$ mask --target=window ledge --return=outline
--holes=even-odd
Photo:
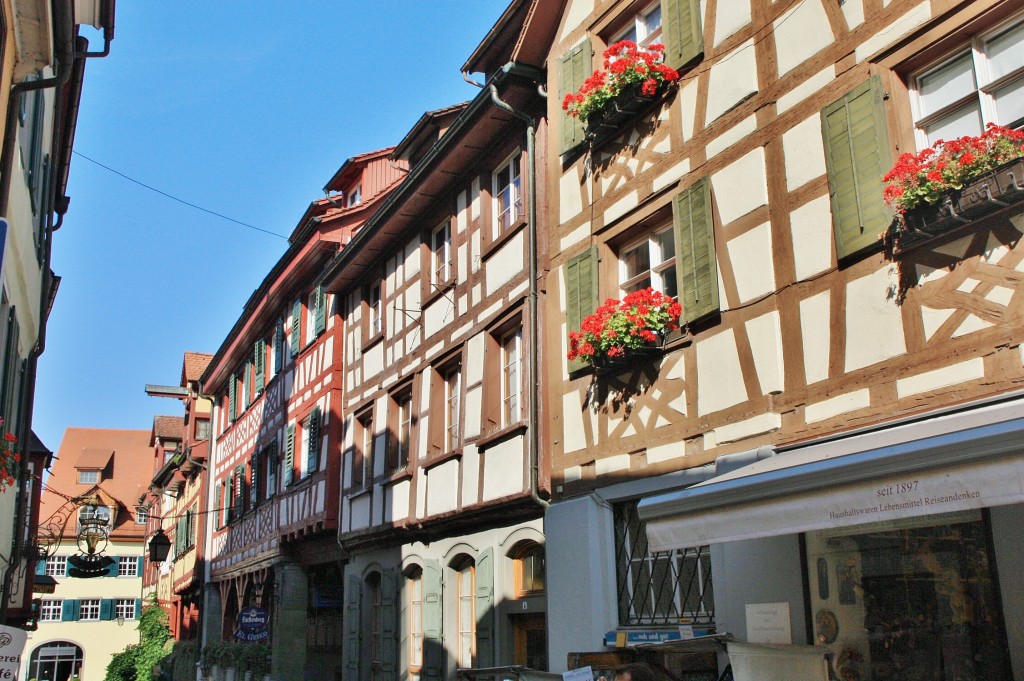
[[[404,481],[409,480],[413,477],[411,465],[407,465],[407,466],[394,472],[385,480],[385,484],[393,484]]]
[[[454,450],[436,455],[427,460],[422,466],[425,471],[449,461],[462,458],[463,454],[462,448],[461,447]]]
[[[374,345],[379,342],[383,340],[384,336],[383,330],[378,332],[372,336],[364,338],[362,345],[362,349],[364,352],[369,349]]]
[[[345,499],[351,501],[363,496],[368,495],[371,491],[372,486],[361,487],[352,489],[347,493],[344,496]]]
[[[479,450],[483,451],[487,448],[494,446],[526,432],[527,428],[527,422],[521,421],[487,433],[480,436],[475,443]]]
[[[516,219],[518,220],[502,233],[484,245],[481,256],[483,262],[488,259],[516,234],[524,228],[526,224],[525,216]]]

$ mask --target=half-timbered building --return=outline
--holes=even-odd
[[[310,204],[291,237],[289,248],[246,303],[244,311],[210,363],[202,379],[203,394],[215,396],[209,501],[212,512],[207,517],[210,546],[204,625],[206,639],[271,640],[274,678],[302,678],[306,667],[323,671],[337,667],[336,653],[340,642],[341,600],[336,596],[338,547],[336,540],[340,475],[341,401],[341,333],[336,298],[314,282],[324,265],[344,249],[404,175],[388,158],[391,148],[348,159],[325,187],[326,197]],[[245,607],[263,608],[273,624],[269,632],[239,632],[236,618]]]
[[[901,153],[982,131],[987,123],[1019,127],[1024,119],[1024,14],[1019,3],[897,0],[663,0],[652,2],[569,0],[561,17],[547,72],[549,99],[547,238],[551,259],[546,312],[547,448],[557,500],[546,513],[551,670],[562,671],[571,652],[593,651],[607,635],[610,645],[726,631],[745,641],[832,645],[839,679],[1024,678],[1024,600],[1015,578],[1023,569],[1017,538],[1024,515],[1021,399],[1024,281],[1020,169],[974,192],[972,211],[890,242],[893,214],[883,203],[883,178]],[[664,335],[660,349],[599,367],[567,361],[568,337],[601,302],[650,285],[682,303],[681,330]],[[578,90],[593,70],[615,66],[603,50],[620,39],[666,45],[665,61],[681,78],[646,101],[618,99],[585,126],[560,110],[563,97]]]
[[[185,416],[155,416],[151,441],[153,449],[153,475],[146,498],[147,533],[150,538],[159,530],[171,541],[171,550],[166,560],[160,563],[148,562],[142,578],[146,593],[155,593],[159,603],[167,612],[172,635],[176,641],[198,639],[203,590],[206,499],[212,400],[200,396],[198,382],[213,357],[209,353],[185,352],[180,383],[176,386],[146,385],[146,394],[182,400]]]
[[[350,244],[327,267],[322,281],[336,295],[344,324],[342,480],[338,541],[346,556],[344,678],[454,678],[455,669],[515,663],[547,668],[543,514],[548,488],[540,439],[539,311],[544,299],[537,274],[546,266],[546,245],[538,221],[547,188],[542,176],[547,136],[542,69],[559,3],[513,2],[463,69],[486,81],[469,103],[425,114],[393,152],[396,161],[409,163],[409,175]]]

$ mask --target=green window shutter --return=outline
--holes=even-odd
[[[120,557],[116,556],[111,556],[113,561],[107,568],[107,576],[118,577],[118,570],[120,559]]]
[[[144,556],[138,556],[137,559],[138,563],[137,564],[137,575],[141,577],[143,575],[144,565]]]
[[[699,0],[661,0],[664,43],[666,47],[665,61],[668,66],[679,69],[693,61],[703,54],[703,35]]]
[[[46,559],[41,559],[36,562],[35,575],[38,576],[45,576],[46,564]]]
[[[267,498],[269,498],[277,492],[277,486],[279,459],[278,457],[279,447],[277,440],[271,442],[268,454],[268,459],[266,463],[267,477]]]
[[[432,561],[425,561],[422,567],[424,651],[423,679],[443,679],[446,657],[443,646],[443,613],[442,572],[438,564]]]
[[[247,482],[245,474],[245,469],[244,464],[235,467],[236,487],[236,493],[234,505],[236,517],[241,517],[246,509],[247,493]]]
[[[226,484],[226,488],[224,502],[224,506],[226,510],[227,523],[231,523],[234,518],[234,474],[232,473],[227,477]]]
[[[673,198],[673,214],[677,253],[676,268],[682,315],[681,322],[692,322],[720,309],[719,288],[711,207],[710,180],[704,178]]]
[[[291,425],[287,427],[286,436],[286,441],[284,463],[283,481],[285,486],[291,485],[293,481],[294,453],[295,439],[295,425]]]
[[[135,604],[135,619],[140,619],[141,617],[143,605],[142,604],[142,599],[136,599]]]
[[[280,372],[284,363],[284,340],[283,323],[280,319],[275,322],[273,343],[274,359],[274,372]]]
[[[317,287],[316,294],[315,329],[315,333],[319,335],[325,331],[326,327],[326,293],[322,285]]]
[[[296,300],[293,305],[291,321],[290,352],[293,357],[298,354],[300,347],[300,340],[299,336],[300,332],[301,300]]]
[[[75,599],[65,599],[62,604],[61,621],[76,621],[79,619],[80,611],[80,602]]]
[[[397,655],[396,606],[396,583],[394,572],[386,569],[381,575],[380,587],[381,591],[381,609],[380,613],[381,637],[381,669],[386,678],[394,678],[390,675],[396,670]]]
[[[583,319],[594,312],[599,304],[598,273],[598,260],[597,247],[593,246],[585,252],[569,260],[565,267],[566,290],[567,294],[566,307],[567,331],[571,332],[580,330]],[[568,362],[568,369],[570,373],[588,366],[586,362],[576,360]]]
[[[216,489],[215,516],[215,524],[217,529],[223,527],[222,519],[223,497],[223,489],[219,484]]]
[[[233,373],[229,378],[229,387],[228,391],[229,405],[228,412],[229,410],[229,419],[232,421],[236,420],[237,416],[236,378]]]
[[[114,603],[112,599],[101,599],[100,604],[100,620],[109,621],[114,619]]]
[[[255,387],[256,394],[262,393],[265,387],[265,369],[266,343],[264,339],[260,339],[255,342],[254,351]]]
[[[491,667],[494,663],[494,621],[495,617],[494,608],[494,561],[492,548],[488,548],[478,557],[475,567],[475,585],[476,589],[475,600],[477,667]]]
[[[592,47],[588,38],[565,54],[561,60],[559,70],[559,107],[567,94],[576,92],[592,72]],[[585,124],[580,120],[569,115],[563,111],[561,115],[561,154],[583,142],[585,134]]]
[[[318,405],[311,412],[308,422],[308,446],[306,471],[311,475],[317,471],[319,467],[319,457],[321,446],[320,434],[321,422],[321,411]]]
[[[821,118],[837,255],[840,259],[877,243],[880,235],[891,224],[892,216],[884,206],[882,178],[892,165],[885,121],[884,96],[880,76],[873,76],[840,99],[821,110]]]
[[[361,654],[361,640],[362,624],[360,620],[361,588],[361,582],[357,577],[349,576],[345,596],[346,605],[345,620],[346,636],[345,634],[346,667],[352,674],[352,678],[358,678]]]
[[[254,508],[258,505],[260,498],[259,481],[260,461],[262,457],[262,452],[258,451],[253,454],[250,461],[251,479],[250,483],[251,493],[251,507]]]

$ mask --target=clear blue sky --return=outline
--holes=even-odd
[[[322,196],[322,187],[347,157],[397,143],[424,111],[471,99],[479,90],[463,81],[459,68],[500,15],[508,0],[393,0],[370,2],[296,0],[287,2],[118,2],[116,35],[109,58],[88,61],[75,150],[165,192],[264,229],[289,235],[309,202]],[[146,397],[144,384],[178,384],[184,350],[215,352],[251,293],[284,250],[287,241],[241,227],[166,199],[75,156],[68,188],[72,206],[54,242],[53,269],[63,279],[50,321],[46,351],[40,360],[33,428],[47,446],[56,451],[66,426],[151,428],[153,415],[182,413],[177,401]]]

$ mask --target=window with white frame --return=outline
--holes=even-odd
[[[660,0],[643,8],[632,17],[631,17],[626,27],[614,36],[611,43],[627,40],[634,42],[644,47],[661,41],[662,31],[662,21]]]
[[[968,45],[911,78],[915,123],[920,148],[930,145],[939,140],[979,134],[988,122],[1017,128],[1024,124],[1024,20],[1018,18],[1015,23],[1002,26],[987,34],[972,37]]]
[[[115,609],[114,614],[115,618],[127,620],[132,620],[136,618],[136,603],[135,599],[115,599]]]
[[[431,235],[430,247],[431,251],[431,285],[439,286],[449,281],[452,275],[451,222],[447,220],[434,229]]]
[[[61,621],[63,599],[44,599],[41,604],[39,621]]]
[[[100,619],[100,599],[82,599],[79,601],[80,607],[79,619],[83,621],[95,621]]]
[[[67,555],[55,555],[47,557],[45,568],[45,575],[53,577],[65,577],[67,569]]]
[[[395,427],[394,450],[391,457],[390,466],[392,472],[405,470],[409,466],[412,437],[413,409],[412,389],[406,389],[394,395],[392,402],[395,411],[394,418],[396,419],[393,423]]]
[[[519,167],[520,155],[518,149],[496,169],[493,174],[494,220],[493,238],[496,238],[516,224],[523,215],[520,169]]]
[[[522,381],[521,368],[521,352],[522,328],[519,326],[502,336],[500,343],[501,347],[502,391],[502,427],[519,422],[522,418],[521,407],[521,385]]]
[[[458,364],[448,367],[443,371],[445,414],[444,433],[445,451],[450,452],[456,450],[460,444],[459,430],[460,410],[460,398],[461,368]]]
[[[410,645],[409,654],[409,664],[410,672],[414,674],[421,670],[423,664],[424,654],[423,576],[421,567],[416,566],[407,574],[406,583],[408,598],[408,624]]]
[[[78,470],[78,484],[97,484],[100,480],[100,470]]]
[[[347,207],[351,207],[359,205],[362,201],[361,194],[361,185],[357,185],[347,193]]]
[[[677,296],[675,239],[672,226],[670,225],[646,235],[638,241],[634,241],[619,251],[620,283],[621,292],[625,294],[651,287],[671,297]]]
[[[312,342],[316,337],[316,312],[318,305],[318,291],[315,287],[310,293],[307,299],[306,311],[305,338],[307,344]]]
[[[383,328],[383,313],[382,282],[376,282],[369,287],[368,301],[369,325],[368,332],[371,338],[382,332]]]
[[[141,507],[137,507],[135,520],[136,524],[143,525],[147,524],[148,518],[148,509]]]
[[[475,600],[475,566],[472,561],[468,561],[457,569],[457,597],[458,601],[457,618],[457,637],[456,648],[457,666],[464,668],[472,668],[475,653],[476,633]]]
[[[200,441],[210,440],[210,419],[206,418],[199,418],[196,422],[196,439]]]
[[[120,556],[117,558],[118,562],[118,577],[138,577],[138,557],[134,556]]]

